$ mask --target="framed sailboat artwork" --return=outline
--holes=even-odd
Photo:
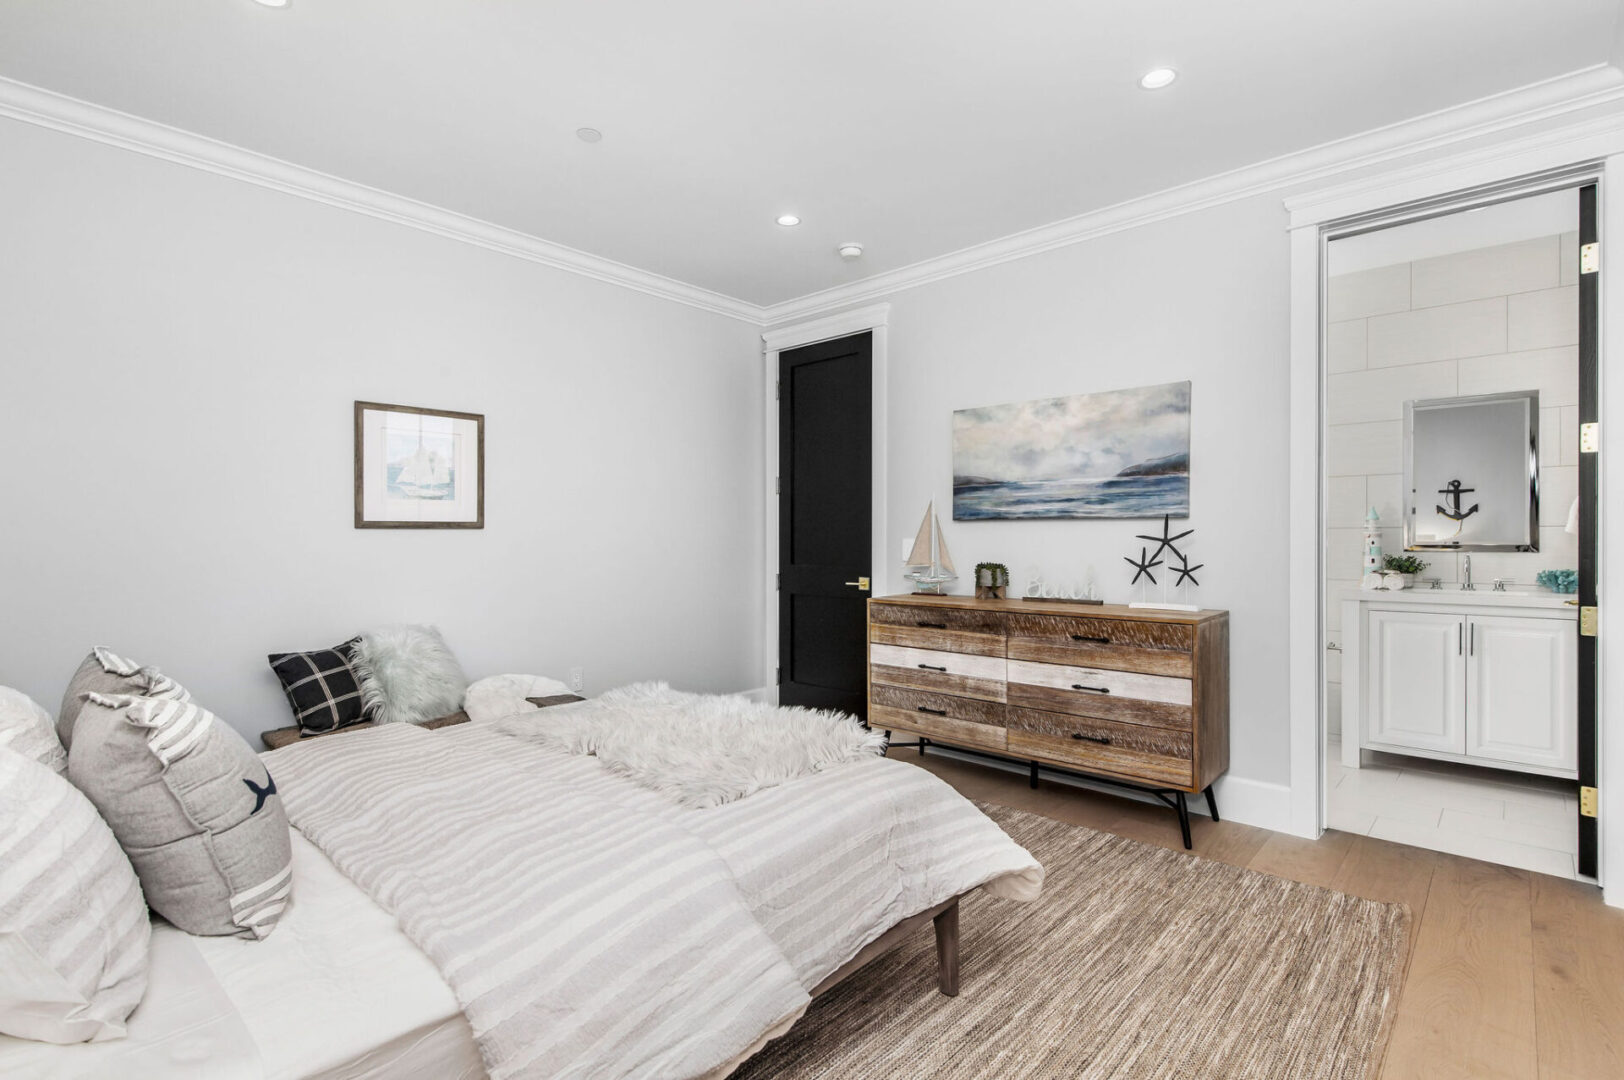
[[[477,414],[359,401],[354,404],[354,527],[359,528],[484,528],[484,416]]]

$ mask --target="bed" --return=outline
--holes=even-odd
[[[705,810],[676,809],[662,796],[607,772],[592,759],[543,749],[506,737],[495,723],[475,722],[437,732],[360,730],[265,755],[299,826],[301,792],[315,790],[312,770],[350,754],[367,762],[392,740],[407,753],[497,760],[541,791],[569,793],[571,805],[610,806],[673,823],[721,860],[752,918],[808,1000],[930,920],[947,943],[954,940],[958,897],[978,887],[1022,899],[1037,894],[1042,868],[1005,837],[996,857],[966,854],[965,836],[994,825],[938,779],[912,766],[882,757],[844,765]],[[393,913],[338,866],[351,857],[340,844],[337,862],[311,839],[332,833],[306,811],[311,836],[294,829],[295,901],[274,933],[264,941],[192,937],[155,922],[150,985],[123,1041],[60,1047],[0,1037],[0,1075],[23,1077],[171,1076],[209,1078],[476,1078],[487,1074],[472,1016],[441,970],[447,961],[413,943],[426,938],[408,915]],[[722,1076],[787,1024],[779,1022],[709,1075]]]

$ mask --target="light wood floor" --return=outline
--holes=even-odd
[[[1372,899],[1409,904],[1413,914],[1409,968],[1382,1076],[1384,1080],[1455,1080],[1624,1078],[1624,911],[1605,907],[1594,886],[1340,832],[1311,841],[1193,814],[1195,854]],[[1182,847],[1175,815],[1156,806],[1045,780],[1032,792],[1024,775],[899,747],[892,755],[925,767],[971,798],[996,803],[1168,847]]]

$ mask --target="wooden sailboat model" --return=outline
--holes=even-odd
[[[933,500],[928,506],[907,562],[910,571],[905,575],[918,586],[914,592],[921,594],[941,594],[945,583],[956,580],[957,576],[952,559],[941,533],[939,518],[935,515]]]

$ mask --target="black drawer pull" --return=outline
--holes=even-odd
[[[917,665],[919,669],[929,670],[946,673],[947,669],[945,666],[935,666],[921,663]]]
[[[1085,691],[1108,694],[1112,691],[1107,687],[1102,687],[1088,686],[1080,684],[1072,684],[1072,689],[1081,691]]]
[[[1082,642],[1102,644],[1110,644],[1110,637],[1078,635],[1074,633],[1070,638],[1075,641]]]
[[[1105,745],[1110,745],[1112,740],[1108,737],[1088,735],[1081,733],[1073,733],[1071,737],[1075,740],[1079,740],[1088,741]]]
[[[918,621],[916,625],[921,628],[938,629],[943,630],[947,629],[947,624],[934,622]]]
[[[916,711],[938,716],[947,716],[947,711],[940,709],[934,709],[923,706],[918,706]]]

